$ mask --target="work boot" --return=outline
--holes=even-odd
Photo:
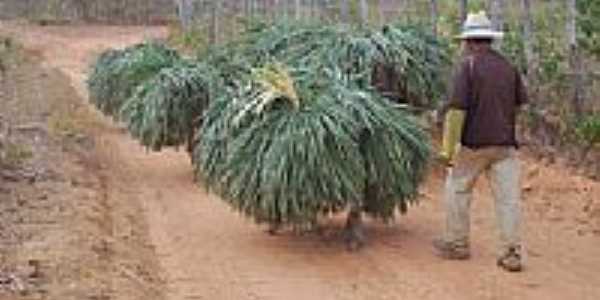
[[[446,240],[442,238],[438,238],[433,241],[433,248],[437,251],[437,255],[445,259],[454,260],[465,260],[470,258],[470,251],[468,243],[461,243],[451,242]]]
[[[499,257],[497,261],[497,265],[505,270],[509,272],[520,272],[523,268],[521,258],[520,247],[509,247],[506,253]]]

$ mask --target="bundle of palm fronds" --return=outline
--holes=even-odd
[[[393,217],[396,207],[404,211],[409,202],[415,200],[416,190],[422,178],[429,154],[428,137],[404,109],[393,105],[377,94],[346,81],[331,79],[326,72],[316,70],[288,69],[281,64],[268,64],[252,71],[248,78],[240,78],[245,83],[231,87],[212,101],[205,115],[195,156],[197,175],[236,209],[253,217],[259,222],[301,224],[313,222],[319,213],[344,209],[349,205],[359,205],[375,216],[387,219]]]
[[[155,151],[161,150],[163,146],[179,146],[185,143],[191,143],[195,130],[199,126],[202,115],[217,87],[213,86],[214,80],[214,71],[211,67],[204,64],[197,64],[182,63],[162,69],[157,75],[141,84],[130,99],[122,106],[121,117],[126,123],[131,134],[139,140],[141,144]]]
[[[139,84],[157,74],[162,68],[170,66],[181,60],[176,51],[169,49],[162,45],[154,42],[150,42],[137,45],[120,50],[109,50],[103,53],[95,63],[92,71],[87,83],[91,101],[104,113],[117,118],[122,105],[132,94]]]
[[[213,63],[225,69],[237,71],[247,69],[247,65],[259,65],[273,59],[295,68],[322,70],[332,76],[357,84],[365,88],[377,89],[381,94],[398,102],[409,103],[424,106],[432,106],[444,90],[441,74],[449,64],[449,46],[444,40],[435,37],[419,26],[409,26],[397,24],[387,25],[380,29],[309,23],[280,22],[272,26],[260,26],[244,35],[241,40],[233,42],[227,47],[218,49],[224,53],[228,50],[237,55],[216,55]],[[240,57],[244,59],[224,59],[230,57]]]

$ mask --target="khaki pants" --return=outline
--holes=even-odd
[[[454,167],[450,169],[447,178],[445,190],[445,201],[447,217],[445,239],[453,244],[468,246],[469,242],[470,222],[470,216],[469,211],[472,198],[472,190],[477,179],[483,172],[488,176],[495,200],[495,208],[497,225],[500,233],[499,255],[503,255],[511,247],[520,247],[519,233],[520,215],[520,166],[514,147],[490,147],[474,150],[462,147],[456,158]]]

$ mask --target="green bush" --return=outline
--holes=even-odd
[[[591,115],[586,117],[585,117],[576,124],[575,130],[576,134],[581,141],[589,145],[600,145],[600,115]]]
[[[596,0],[579,0],[577,3],[579,17],[577,21],[579,31],[578,42],[587,52],[593,55],[596,59],[600,59],[600,2]]]

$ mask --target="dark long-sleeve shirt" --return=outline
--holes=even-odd
[[[472,148],[479,148],[487,146],[517,146],[516,133],[516,117],[519,106],[527,102],[527,94],[519,72],[500,54],[491,49],[467,55],[459,66],[454,76],[451,96],[449,100],[448,107],[467,111],[466,118],[461,140],[462,145]]]

